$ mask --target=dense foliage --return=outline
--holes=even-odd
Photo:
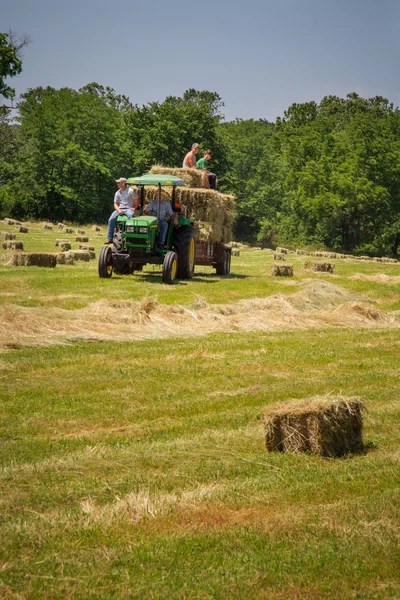
[[[13,120],[4,108],[0,115],[0,216],[32,217],[81,221],[102,220],[111,209],[116,177],[142,174],[153,164],[180,166],[184,155],[196,140],[204,150],[209,147],[213,149],[213,169],[218,175],[220,189],[237,196],[236,238],[269,246],[285,243],[321,245],[332,249],[397,255],[400,239],[400,111],[382,97],[364,99],[355,94],[342,98],[327,96],[319,103],[292,104],[274,124],[264,120],[238,120],[223,123],[223,102],[216,92],[189,90],[180,97],[167,97],[162,103],[152,102],[143,106],[136,105],[110,88],[92,83],[79,90],[44,88],[29,89],[19,100],[19,117]],[[21,69],[20,59],[14,54],[15,62],[8,62],[12,48],[2,33],[0,37],[1,94],[13,93],[4,80]]]

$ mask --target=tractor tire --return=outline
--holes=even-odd
[[[177,228],[175,234],[174,249],[178,257],[178,278],[183,280],[192,278],[194,273],[195,265],[195,252],[196,248],[194,236],[195,236],[195,230],[191,227]]]
[[[164,259],[162,273],[162,279],[163,283],[173,284],[177,277],[178,269],[178,257],[176,252],[172,251],[168,251],[165,256]]]
[[[224,251],[224,258],[223,262],[217,263],[216,266],[216,274],[222,276],[229,275],[230,273],[231,259],[231,255],[229,251],[225,250]]]
[[[121,251],[122,247],[122,232],[120,231],[116,231],[114,232],[113,241],[113,245],[112,250],[114,253],[118,253]]]
[[[112,252],[110,246],[102,246],[99,257],[98,268],[99,278],[109,278],[112,276],[113,270]]]

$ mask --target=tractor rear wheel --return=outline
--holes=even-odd
[[[177,276],[178,270],[178,257],[176,252],[172,251],[168,251],[165,256],[164,259],[162,273],[162,279],[163,283],[173,284]]]
[[[195,236],[195,230],[191,227],[177,228],[175,233],[174,248],[178,258],[178,277],[183,280],[192,278],[194,273],[195,265],[195,252],[196,248],[194,236]]]
[[[102,246],[99,257],[98,269],[99,277],[102,278],[110,278],[112,275],[113,269],[112,252],[110,246]]]

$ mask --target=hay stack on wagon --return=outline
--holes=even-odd
[[[359,452],[364,450],[362,434],[362,412],[365,408],[363,402],[358,398],[349,398],[327,396],[323,397],[316,397],[301,401],[293,401],[273,406],[264,413],[264,420],[266,445],[267,451],[275,451],[302,452],[309,451],[320,456],[335,457],[342,456],[350,452]]]
[[[222,194],[214,190],[196,187],[197,188],[181,187],[177,186],[175,192],[176,201],[181,204],[182,210],[185,214],[187,218],[194,219],[197,224],[197,236],[200,241],[215,243],[219,242],[228,243],[232,240],[232,226],[234,219],[235,198],[230,195]],[[145,202],[148,203],[154,198],[158,190],[157,186],[145,186]],[[174,175],[179,171],[196,171],[196,169],[165,169],[166,174]],[[159,170],[153,172],[161,173]]]

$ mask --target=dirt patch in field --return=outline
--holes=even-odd
[[[51,307],[24,307],[12,304],[4,304],[0,310],[0,349],[13,348],[23,346],[45,346],[80,341],[128,341],[188,336],[199,336],[217,332],[270,331],[339,327],[350,328],[400,328],[400,316],[375,309],[372,302],[338,286],[322,280],[305,280],[302,284],[302,290],[290,296],[278,294],[270,297],[244,300],[231,304],[209,304],[199,297],[191,306],[158,304],[155,298],[146,298],[140,302],[104,299],[74,311]]]

